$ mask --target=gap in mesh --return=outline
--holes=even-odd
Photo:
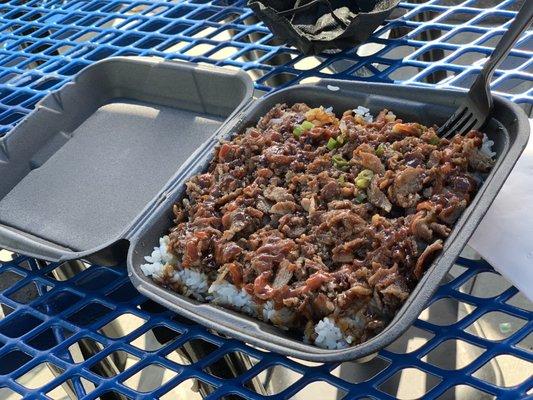
[[[144,13],[144,15],[153,16],[161,14],[165,12],[171,8],[168,6],[158,5],[158,6]]]
[[[499,295],[509,288],[511,284],[498,274],[486,271],[476,274],[458,288],[460,292],[471,294],[479,298],[491,298]]]
[[[23,93],[16,94],[7,99],[3,100],[2,102],[7,105],[11,105],[12,106],[20,104],[32,98],[34,94],[28,93],[21,92]]]
[[[441,29],[435,28],[427,28],[417,32],[417,33],[412,36],[412,39],[420,41],[431,41],[435,40],[440,37],[446,32]]]
[[[87,59],[93,61],[98,61],[105,58],[112,56],[115,52],[115,50],[110,48],[102,47],[100,47],[85,57]]]
[[[180,333],[166,326],[162,325],[158,325],[153,327],[148,331],[136,338],[130,342],[133,346],[145,351],[156,351],[169,344],[173,342],[180,337]]]
[[[487,54],[472,50],[468,50],[470,51],[463,52],[455,58],[450,61],[450,63],[461,65],[476,65],[480,63],[480,62],[488,57]]]
[[[50,315],[54,315],[61,312],[67,308],[72,306],[82,298],[78,295],[66,290],[60,290],[51,293],[49,297],[45,299],[39,301],[35,308],[39,311],[46,314]]]
[[[199,388],[204,392],[209,393],[213,392],[215,388],[210,384],[202,380],[195,378],[190,378],[183,381],[166,393],[159,397],[159,400],[175,400],[179,399],[188,400],[200,400],[204,397],[199,393]]]
[[[510,55],[508,55],[502,62],[498,68],[498,69],[503,70],[509,70],[516,69],[522,65],[526,66],[527,62],[528,64],[530,60],[530,58],[526,57]]]
[[[170,25],[162,31],[162,33],[170,35],[174,35],[182,32],[192,27],[193,25],[189,23],[179,21],[174,23]]]
[[[503,35],[502,33],[493,33],[495,34],[490,33],[487,37],[482,40],[479,44],[488,47],[495,47],[500,41]]]
[[[432,47],[417,56],[417,60],[428,62],[432,62],[444,59],[446,57],[453,53],[451,52],[453,51],[438,47]]]
[[[237,376],[252,368],[254,364],[259,361],[255,358],[243,352],[237,351],[233,351],[228,353],[227,353],[208,365],[208,367],[204,368],[204,371],[216,377],[223,379],[232,379]],[[227,368],[228,365],[232,367]]]
[[[261,58],[267,54],[269,52],[261,49],[251,49],[242,54],[238,59],[239,60],[245,62],[252,61],[256,61]],[[259,70],[262,71],[264,76],[265,71]]]
[[[325,67],[320,70],[320,72],[330,74],[340,73],[345,71],[352,67],[358,63],[358,60],[348,59],[338,59],[329,64]]]
[[[512,387],[521,384],[527,379],[531,377],[531,371],[533,371],[533,363],[518,357],[507,354],[500,354],[487,362],[480,368],[473,373],[472,376],[502,387]],[[501,373],[502,377],[501,378],[497,375],[493,373],[490,373],[494,367],[493,363],[495,363],[496,367]]]
[[[197,9],[191,6],[181,5],[177,7],[169,10],[169,11],[165,13],[165,17],[173,19],[177,19],[183,17],[188,14]]]
[[[456,72],[450,69],[444,68],[437,68],[431,70],[423,75],[423,76],[418,79],[421,81],[425,81],[436,84],[437,83],[443,83],[448,80],[452,79],[456,74]]]
[[[68,329],[61,326],[56,325],[52,325],[36,335],[31,338],[32,339],[27,340],[27,344],[36,349],[43,351],[48,350],[63,342],[66,339],[73,335],[73,332]]]
[[[68,347],[67,351],[72,359],[74,363],[80,363],[85,361],[84,353],[85,354],[95,355],[104,349],[104,345],[90,337],[83,337],[78,340],[74,343]]]
[[[344,362],[332,371],[331,374],[340,378],[350,383],[354,384],[370,380],[372,378],[379,373],[387,368],[392,363],[378,356],[366,362],[350,361]]]
[[[0,374],[5,375],[9,374],[27,363],[32,360],[32,357],[26,353],[18,349],[14,349],[8,353],[0,356]]]
[[[30,281],[30,282],[26,284],[14,292],[7,296],[10,298],[10,299],[22,304],[27,304],[35,299],[40,296],[39,291],[38,293],[38,288],[40,288],[42,292],[48,292],[53,287],[46,285],[38,284],[34,281]]]
[[[521,292],[518,292],[518,293],[511,297],[506,303],[515,307],[523,309],[527,311],[533,312],[533,302],[525,297]]]
[[[126,19],[124,18],[118,17],[114,17],[114,18],[107,20],[101,21],[97,26],[103,27],[104,25],[107,26],[115,27],[123,23]]]
[[[523,327],[526,323],[526,321],[522,319],[500,311],[493,311],[483,315],[465,329],[466,332],[494,341],[499,341],[507,338],[515,333]]]
[[[159,30],[168,25],[167,21],[163,20],[155,19],[151,19],[142,25],[138,28],[140,31],[149,32],[154,32]]]
[[[115,303],[125,303],[130,301],[134,298],[139,295],[139,294],[132,284],[130,280],[128,280],[117,288],[113,289],[110,293],[106,295],[107,298]]]
[[[29,59],[29,57],[20,55],[19,55],[12,58],[8,58],[6,61],[2,62],[1,66],[7,68],[13,67],[17,66],[17,68],[20,68],[19,64]]]
[[[171,379],[177,376],[177,372],[168,368],[162,366],[154,363],[148,365],[124,381],[123,382],[124,385],[139,392],[146,393],[156,390]]]
[[[98,399],[106,399],[111,398],[109,399],[114,399],[114,398],[123,400],[124,399],[129,400],[133,399],[131,397],[124,394],[123,393],[116,390],[107,390],[98,397]]]
[[[153,36],[141,41],[134,46],[141,49],[152,49],[156,47],[165,42],[166,38],[162,37],[157,37]]]
[[[110,268],[91,266],[91,268],[84,270],[83,273],[79,274],[78,278],[75,283],[76,286],[86,290],[95,291],[101,291],[104,282],[107,283],[115,282],[117,278],[117,274]]]
[[[23,275],[13,271],[9,270],[4,270],[6,271],[0,272],[0,292],[1,292],[11,287],[18,282],[24,278],[24,276]]]
[[[418,47],[406,45],[401,45],[393,48],[385,53],[380,55],[380,57],[381,57],[392,60],[398,60],[403,59],[414,52],[420,48]]]
[[[23,312],[17,315],[16,322],[3,320],[0,323],[0,333],[9,337],[14,338],[19,337],[29,332],[35,328],[44,321],[26,312]]]
[[[192,20],[196,20],[203,21],[207,20],[217,14],[217,11],[209,9],[199,9],[195,8],[196,11],[187,17]],[[222,18],[224,17],[219,17]]]
[[[203,55],[213,49],[215,46],[211,44],[205,43],[201,43],[199,44],[194,46],[186,51],[184,54],[191,56],[198,56]]]
[[[504,12],[499,12],[495,11],[487,14],[483,16],[478,20],[474,23],[478,26],[485,26],[493,28],[503,25],[510,21],[513,18]]]
[[[91,364],[89,368],[92,372],[104,378],[107,378],[115,376],[136,364],[140,359],[134,355],[123,350],[117,350]]]
[[[113,44],[119,46],[123,46],[123,47],[131,45],[136,42],[143,38],[142,37],[142,36],[136,34],[128,33],[124,35],[123,35],[113,42]]]
[[[11,125],[25,117],[25,114],[24,114],[17,112],[12,112],[1,118],[0,119],[0,125]]]
[[[499,91],[506,94],[521,94],[530,91],[533,85],[533,80],[526,79],[520,78],[506,78],[498,83],[492,88],[496,91]]]
[[[325,381],[319,380],[313,382],[302,389],[294,396],[295,398],[308,399],[333,399],[340,400],[345,397],[347,392],[345,390],[336,387]]]
[[[275,395],[285,390],[297,382],[304,375],[290,368],[280,365],[274,365],[265,369],[245,383],[246,387],[251,390],[257,392],[255,388],[254,382],[262,384],[267,390],[269,395]]]
[[[406,36],[410,34],[415,28],[415,27],[402,24],[395,24],[395,25],[381,32],[379,36],[385,38],[394,39],[398,39]]]
[[[7,387],[0,387],[0,399],[9,400],[16,400],[23,399],[22,395],[18,393]]]
[[[199,27],[190,32],[189,32],[188,36],[190,36],[196,38],[203,38],[207,37],[217,30],[217,28],[216,27],[208,26],[199,26]]]
[[[53,389],[46,393],[46,396],[54,400],[64,400],[68,399],[77,400],[78,396],[69,389],[73,388],[76,380],[78,380],[81,384],[86,394],[88,394],[95,390],[96,386],[93,382],[83,377],[78,375],[74,375],[74,377],[66,380],[57,386]],[[71,395],[68,394],[71,393]]]
[[[443,18],[438,20],[438,23],[441,23],[453,25],[461,25],[472,19],[477,16],[477,13],[473,12],[457,11],[455,11],[450,14],[447,15]]]
[[[301,59],[296,62],[293,66],[293,68],[300,70],[309,70],[314,69],[321,65],[322,61],[316,57],[310,56]]]
[[[112,312],[112,310],[108,307],[96,302],[91,302],[80,309],[76,311],[69,315],[66,319],[70,322],[78,325],[83,327],[87,326]]]
[[[15,310],[14,308],[6,304],[2,303],[0,303],[0,321],[4,318],[8,316],[10,314]]]
[[[113,320],[108,323],[100,329],[104,332],[106,336],[110,338],[115,339],[126,336],[143,325],[146,321],[146,320],[135,315],[130,313],[126,313],[119,316]]]
[[[298,76],[293,74],[285,72],[280,72],[282,73],[277,73],[269,77],[262,83],[266,85],[266,86],[273,87],[273,88],[278,86],[283,85],[295,79]]]
[[[446,40],[447,43],[456,44],[466,44],[471,43],[483,36],[484,32],[477,31],[468,29],[459,29],[452,31],[454,33],[448,38]]]
[[[240,41],[244,43],[253,43],[257,44],[263,40],[264,38],[268,36],[268,33],[263,32],[259,31],[253,31],[239,38],[239,42]]]
[[[230,59],[234,55],[242,49],[239,48],[234,46],[228,45],[221,48],[216,52],[210,55],[209,58],[212,60],[223,60]]]
[[[426,22],[434,20],[440,16],[440,14],[444,11],[438,11],[434,9],[427,7],[421,7],[417,12],[413,14],[408,17],[408,20],[418,22]]]
[[[424,345],[434,337],[434,334],[428,331],[419,328],[415,326],[410,326],[407,331],[403,334],[391,344],[385,348],[392,352],[399,354],[410,353],[416,351]]]
[[[177,349],[177,353],[173,352],[167,355],[166,358],[177,363],[182,364],[185,359],[185,364],[194,363],[208,356],[219,348],[219,346],[200,338],[196,338],[186,342],[182,346]]]
[[[65,281],[71,278],[70,275],[71,274],[73,270],[70,266],[69,262],[66,262],[59,265],[55,268],[47,273],[46,276],[53,279],[57,281]]]
[[[439,377],[422,371],[416,368],[404,368],[396,373],[384,382],[378,386],[378,389],[383,392],[395,397],[400,400],[408,400],[422,398],[428,392],[438,385],[443,380]],[[400,385],[400,382],[409,382],[410,384]]]
[[[392,72],[388,73],[388,77],[393,80],[406,80],[413,77],[419,73],[420,72],[418,68],[417,67],[409,66],[403,66],[399,68],[395,68]]]
[[[529,352],[533,352],[533,333],[531,333],[528,335],[521,341],[516,345],[517,347],[525,350]]]
[[[172,40],[162,45],[161,44],[159,51],[161,51],[165,53],[176,53],[180,52],[181,49],[191,44],[191,42],[178,40]]]
[[[64,369],[52,363],[48,362],[44,362],[37,365],[16,379],[16,382],[28,389],[36,389],[43,386],[47,384],[51,381],[56,377],[52,371],[53,368],[59,374],[63,373]]]
[[[445,370],[455,370],[464,368],[473,362],[486,351],[484,349],[462,340],[454,339],[450,339],[441,343],[422,358],[423,361]]]
[[[423,320],[435,325],[441,326],[445,326],[453,324],[462,319],[476,308],[475,306],[467,303],[459,302],[457,300],[450,297],[445,297],[434,302],[420,314],[419,319]]]
[[[452,399],[475,399],[482,400],[495,399],[495,396],[468,385],[461,384],[453,386],[448,389],[440,396],[437,399],[447,400]]]

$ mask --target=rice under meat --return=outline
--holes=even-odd
[[[434,128],[400,120],[391,111],[383,110],[374,118],[367,108],[360,106],[338,117],[331,109],[311,108],[304,104],[282,105],[274,106],[259,122],[218,147],[207,172],[188,179],[185,198],[174,206],[175,224],[140,268],[159,284],[186,296],[224,306],[303,335],[305,341],[324,348],[337,349],[364,342],[382,330],[394,316],[438,253],[451,229],[478,189],[477,177],[489,171],[493,165],[491,143],[482,133],[475,131],[448,139],[438,138]]]

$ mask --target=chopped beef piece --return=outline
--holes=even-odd
[[[184,199],[172,209],[176,220],[169,236],[168,250],[177,261],[176,270],[192,268],[206,275],[214,283],[228,282],[249,295],[262,308],[259,317],[285,328],[297,329],[313,341],[313,327],[325,317],[334,318],[342,333],[350,335],[352,344],[360,343],[381,331],[394,316],[441,249],[455,222],[471,201],[478,188],[476,174],[488,172],[495,162],[481,151],[483,135],[475,131],[449,139],[437,138],[434,128],[403,121],[387,110],[380,112],[373,122],[352,110],[345,111],[340,120],[330,109],[314,108],[300,103],[292,106],[276,105],[260,121],[219,146],[207,171],[188,180]],[[172,272],[168,265],[159,282],[183,293],[183,287],[171,282]]]

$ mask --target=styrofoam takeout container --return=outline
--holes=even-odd
[[[304,102],[312,106],[332,106],[337,113],[361,105],[376,113],[383,108],[391,109],[401,118],[429,125],[443,123],[466,95],[460,92],[393,85],[329,80],[313,85],[299,85],[278,91],[259,99],[253,99],[253,83],[244,72],[180,62],[138,57],[116,57],[97,62],[80,72],[71,83],[45,97],[31,114],[0,141],[0,247],[41,259],[60,261],[81,258],[101,264],[114,265],[126,260],[130,277],[135,287],[149,298],[201,324],[265,349],[313,361],[339,361],[366,357],[391,343],[405,331],[421,312],[482,218],[527,143],[529,126],[527,118],[519,106],[496,96],[494,114],[484,130],[495,143],[496,164],[470,205],[458,221],[439,256],[432,264],[391,323],[378,335],[364,343],[342,350],[328,350],[309,345],[266,323],[214,305],[200,303],[161,287],[143,275],[140,266],[172,224],[171,207],[184,195],[184,183],[187,178],[204,170],[212,157],[213,149],[221,138],[229,138],[247,126],[253,125],[276,103]]]

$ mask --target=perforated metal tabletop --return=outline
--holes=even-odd
[[[148,301],[131,286],[124,267],[111,268],[75,263],[61,266],[0,252],[0,301],[5,317],[0,320],[0,398],[61,398],[57,391],[61,386],[71,398],[176,398],[179,389],[196,380],[196,388],[210,399],[251,398],[385,398],[421,396],[428,398],[526,398],[533,388],[532,307],[515,288],[504,282],[486,262],[460,258],[449,281],[443,284],[429,306],[403,338],[365,364],[312,364],[262,351],[235,340],[223,338]],[[98,60],[115,55],[138,55],[187,60],[245,69],[255,78],[256,88],[265,91],[320,77],[367,80],[402,84],[465,88],[515,14],[518,1],[503,1],[491,8],[485,0],[438,0],[402,2],[390,22],[376,32],[367,45],[341,53],[310,58],[276,42],[267,29],[255,19],[243,0],[136,1],[132,0],[12,0],[0,4],[0,136],[5,135],[49,92],[60,87],[82,68]],[[533,32],[527,32],[495,75],[493,91],[527,107],[533,103]],[[51,378],[38,384],[27,378],[44,365],[52,372]],[[162,378],[157,384],[139,385],[148,373],[160,369]],[[136,322],[119,331],[112,328],[114,321],[127,318]],[[513,379],[501,378],[501,368],[517,369]],[[489,275],[498,285],[479,287]],[[409,393],[395,390],[400,382],[411,387]],[[500,320],[495,331],[487,330],[487,323]],[[276,385],[263,384],[280,375]],[[81,355],[70,351],[80,343]]]

